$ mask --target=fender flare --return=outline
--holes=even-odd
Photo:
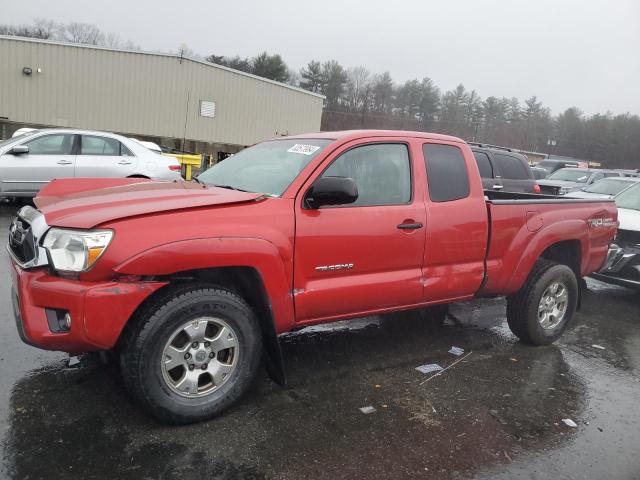
[[[538,231],[530,240],[522,253],[518,253],[519,249],[512,246],[510,249],[512,255],[519,255],[520,259],[518,263],[507,283],[508,293],[514,293],[521,289],[529,275],[534,264],[539,259],[543,252],[553,245],[565,241],[578,241],[580,245],[580,256],[581,262],[579,276],[583,270],[585,263],[588,259],[589,248],[588,229],[585,228],[586,223],[582,220],[568,220],[560,222],[556,222]]]
[[[189,271],[228,267],[244,267],[253,268],[259,276],[263,287],[269,316],[263,329],[267,367],[270,377],[277,383],[284,386],[287,382],[283,356],[278,337],[279,333],[290,331],[294,324],[293,298],[291,293],[292,277],[287,272],[293,272],[293,259],[284,259],[274,244],[264,239],[237,237],[216,237],[193,239],[173,242],[161,245],[137,254],[120,263],[114,270],[118,275],[165,276]]]

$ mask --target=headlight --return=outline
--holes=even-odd
[[[560,188],[559,194],[562,195],[566,194],[572,191],[573,189],[572,187],[564,186]]]
[[[57,270],[71,272],[80,272],[91,268],[106,249],[110,242],[113,236],[113,231],[109,230],[90,230],[86,231],[54,228],[51,228],[46,235],[43,242],[43,247],[47,249],[53,266]]]

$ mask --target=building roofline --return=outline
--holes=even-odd
[[[325,99],[325,96],[317,93],[311,92],[307,90],[249,73],[234,69],[221,65],[208,62],[204,60],[186,56],[180,54],[127,49],[121,49],[112,47],[75,43],[55,40],[41,39],[26,37],[7,35],[0,35],[0,40],[9,40],[33,43],[38,43],[79,48],[109,51],[115,52],[158,56],[186,60],[218,69],[264,82],[319,98]]]

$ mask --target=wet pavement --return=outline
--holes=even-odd
[[[69,368],[64,354],[37,350],[19,342],[12,316],[6,258],[0,262],[0,416],[1,478],[24,479],[82,478],[157,479],[241,479],[512,478],[625,479],[640,478],[640,293],[589,280],[583,308],[564,337],[555,346],[534,348],[520,344],[506,326],[504,301],[499,299],[456,305],[443,328],[430,324],[413,311],[305,329],[282,338],[290,384],[285,389],[273,384],[262,372],[252,391],[227,413],[211,421],[184,427],[167,427],[156,422],[128,400],[115,365],[90,364]],[[455,345],[472,354],[433,379],[414,370],[416,366],[435,362],[445,367],[460,359],[446,352]],[[0,205],[0,232],[5,231],[16,208]],[[358,408],[372,405],[377,411],[366,416]],[[570,428],[561,419],[572,419],[578,427]]]

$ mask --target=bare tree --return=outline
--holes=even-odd
[[[104,45],[104,35],[99,28],[92,24],[76,22],[71,22],[73,23],[66,24],[64,28],[64,39],[70,42],[91,45]]]
[[[369,71],[364,66],[347,68],[346,101],[346,106],[355,111],[360,111],[365,107],[369,99],[369,93],[371,89],[371,76]]]

